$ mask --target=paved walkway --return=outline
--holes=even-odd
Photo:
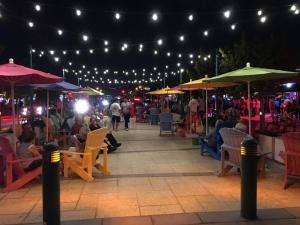
[[[115,134],[118,140],[123,143],[120,149],[109,156],[109,164],[112,175],[108,178],[97,174],[97,178],[94,182],[88,183],[84,182],[75,175],[68,179],[61,179],[61,215],[63,221],[74,221],[66,224],[175,224],[191,224],[219,222],[231,222],[228,224],[236,224],[231,221],[244,223],[237,217],[240,206],[240,176],[234,171],[227,176],[221,178],[216,176],[219,166],[219,162],[207,156],[200,156],[198,148],[192,145],[191,139],[168,136],[160,137],[158,127],[143,124],[129,131],[120,131]],[[300,183],[294,185],[286,190],[282,190],[282,171],[280,167],[270,164],[267,170],[267,178],[258,181],[258,209],[264,209],[261,219],[289,219],[289,224],[300,224],[299,219],[300,195]],[[0,224],[42,223],[41,182],[37,180],[24,188],[10,193],[0,193]],[[161,215],[169,215],[177,222],[170,223],[168,218]],[[191,216],[196,220],[192,223],[185,223],[185,217],[187,222]],[[232,215],[230,221],[226,220],[227,215]],[[122,223],[115,217],[123,217]],[[158,222],[162,219],[168,222]],[[137,220],[141,222],[129,222]],[[78,220],[82,222],[73,222]],[[141,220],[147,221],[142,223]]]

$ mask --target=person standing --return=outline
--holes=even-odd
[[[113,130],[118,131],[118,127],[120,122],[121,111],[121,107],[118,101],[119,100],[113,100],[115,101],[111,104],[110,108],[112,116],[112,120]]]
[[[125,130],[128,131],[129,127],[128,124],[129,126],[130,116],[130,101],[129,103],[127,98],[124,98],[124,100],[121,105],[122,113],[124,117],[125,126]]]
[[[196,97],[197,96],[193,96],[193,97],[190,101],[188,105],[189,107],[190,113],[189,117],[190,121],[190,126],[193,130],[194,128],[194,133],[196,130],[198,119],[198,111],[199,103]]]

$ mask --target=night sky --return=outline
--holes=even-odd
[[[291,5],[298,2],[285,0],[261,1],[190,0],[180,1],[175,0],[145,1],[140,0],[98,1],[87,0],[77,1],[65,0],[39,1],[17,0],[0,0],[0,15],[0,63],[6,63],[11,56],[16,63],[29,66],[29,45],[37,51],[33,54],[33,67],[62,76],[62,69],[67,68],[69,72],[65,76],[67,81],[77,84],[77,75],[83,79],[94,77],[100,83],[80,81],[81,86],[87,85],[104,88],[115,88],[136,86],[140,83],[120,83],[114,84],[115,80],[124,82],[145,79],[149,80],[151,74],[154,81],[160,72],[160,80],[168,72],[166,84],[174,85],[179,83],[179,74],[171,75],[171,71],[177,72],[180,67],[192,72],[195,62],[206,64],[209,74],[214,74],[214,56],[216,48],[231,46],[243,36],[250,42],[265,41],[274,36],[286,45],[288,50],[287,61],[294,61],[290,70],[295,70],[300,63],[299,53],[300,47],[300,15],[295,15],[290,9]],[[262,9],[267,19],[265,23],[261,23],[257,14],[258,9]],[[159,20],[155,23],[151,21],[151,12],[158,12]],[[154,87],[161,87],[164,83],[159,80],[156,82],[144,84]],[[230,18],[226,20],[223,14],[224,10],[232,10]],[[113,15],[117,11],[121,13],[121,18],[118,22]],[[125,52],[121,51],[121,46],[125,42],[129,45]],[[79,18],[75,13],[76,8],[82,10],[82,14]],[[82,38],[83,33],[89,36],[89,40],[85,43]],[[185,35],[185,42],[179,42],[179,35]],[[39,12],[35,10],[35,4],[40,4],[41,8]],[[63,35],[59,36],[57,32],[58,27],[63,30]],[[33,29],[28,26],[29,20],[34,22]],[[163,40],[162,47],[157,44],[158,38]],[[192,13],[195,19],[189,22],[188,17]],[[143,51],[139,52],[139,43],[143,43]],[[236,30],[231,30],[231,24],[236,24]],[[49,50],[56,50],[54,55],[49,55]],[[205,62],[204,57],[209,55],[212,57]],[[206,29],[209,33],[206,38],[203,33]],[[104,45],[104,39],[109,41],[108,46]],[[94,54],[89,54],[89,49],[94,49]],[[76,55],[75,50],[80,50],[80,55]],[[59,57],[59,62],[55,62],[54,57]],[[40,51],[44,51],[44,55],[39,57]],[[106,47],[110,50],[106,53],[103,51]],[[154,50],[158,50],[158,55],[154,55]],[[94,74],[96,66],[99,74]],[[106,69],[110,71],[106,74],[102,74]],[[188,81],[188,77],[183,77],[183,81]],[[67,51],[66,55],[62,54],[63,49]],[[111,84],[107,83],[107,79],[112,80]],[[182,54],[182,58],[178,58],[178,53]],[[128,71],[128,77],[122,71]],[[170,57],[166,56],[167,52],[171,53]],[[145,76],[141,75],[145,68]],[[100,82],[100,76],[105,83]],[[193,54],[193,58],[190,58],[189,54]],[[72,62],[72,66],[69,66],[68,62]],[[83,72],[78,74],[79,68]],[[81,65],[87,66],[84,70]],[[132,71],[137,72],[136,77]],[[202,55],[199,60],[197,55]],[[199,73],[199,78],[204,75]],[[190,64],[192,59],[194,64]],[[179,61],[180,66],[176,66]],[[168,69],[164,68],[168,64]],[[118,74],[113,72],[118,70]]]

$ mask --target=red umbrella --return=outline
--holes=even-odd
[[[33,84],[37,84],[54,83],[63,81],[63,78],[40,71],[25,67],[20,65],[14,64],[14,63],[13,59],[9,59],[9,63],[7,64],[0,65],[0,86],[11,86],[12,102],[13,125],[13,131],[15,135],[15,117],[14,96],[14,86],[20,85]],[[15,140],[14,134],[13,137],[13,144],[15,150],[14,138]]]

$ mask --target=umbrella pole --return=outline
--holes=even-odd
[[[11,97],[12,113],[13,118],[12,121],[13,124],[12,125],[13,130],[12,143],[14,152],[16,152],[16,134],[15,119],[15,112],[14,97],[15,99],[14,86],[12,82],[11,85]]]
[[[46,105],[47,103],[46,114],[47,119],[46,122],[46,142],[50,141],[49,140],[49,89],[47,89],[47,101]]]
[[[206,101],[205,103],[206,105],[205,104],[206,110],[206,127],[205,125],[206,133],[206,137],[208,134],[208,94],[207,87],[206,87],[205,92],[206,96],[205,97],[206,99],[204,100]]]
[[[250,103],[251,105],[251,101],[250,86],[250,81],[247,81],[248,95],[248,118],[249,122],[248,120],[249,124],[249,135],[251,135],[251,107]]]
[[[61,116],[63,119],[64,113],[63,114],[64,105],[64,94],[62,94],[63,98],[62,96],[61,110]]]

